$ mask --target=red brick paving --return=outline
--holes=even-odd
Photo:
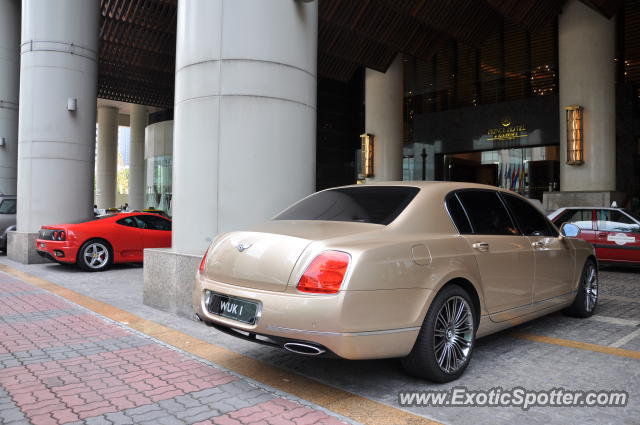
[[[0,370],[0,383],[12,397],[15,403],[30,417],[38,416],[38,421],[47,422],[52,420],[46,414],[77,416],[81,419],[165,400],[191,392],[213,387],[234,381],[238,378],[189,358],[164,346],[154,344],[136,348],[120,350],[71,359],[9,368]],[[55,379],[63,385],[51,386],[44,383],[45,379]]]
[[[206,421],[199,422],[194,425],[245,425],[249,424],[256,425],[344,425],[344,423],[332,417],[321,411],[297,404],[286,399],[280,398],[235,411]]]
[[[0,323],[0,353],[16,352],[61,346],[73,345],[130,335],[126,330],[109,324],[90,314],[60,316],[53,319],[45,319],[34,322]]]
[[[10,397],[12,402],[35,425],[57,425],[110,414],[120,414],[143,417],[148,412],[136,410],[147,405],[157,409],[161,401],[180,400],[181,396],[193,395],[238,381],[238,377],[215,368],[151,340],[146,340],[126,329],[92,314],[84,314],[73,305],[48,293],[40,292],[34,287],[0,273],[0,342],[0,386]],[[267,391],[245,384],[248,389],[243,396],[257,390],[256,400],[271,398],[267,402],[255,401],[256,405],[230,410],[229,406],[246,406],[248,401],[239,394],[226,395],[221,389],[208,393],[225,398],[219,407],[211,407],[210,414],[205,410],[191,412],[185,401],[184,408],[165,412],[177,419],[182,413],[185,418],[199,416],[209,417],[199,424],[330,425],[343,423],[325,413],[282,398],[276,398]],[[139,346],[124,349],[116,345],[109,349],[109,341],[120,338],[137,339]],[[58,310],[57,317],[29,321],[30,314]],[[101,341],[105,343],[97,347],[98,353],[82,355],[82,351],[90,343]],[[67,349],[70,358],[56,358],[55,353]],[[9,361],[10,366],[3,367],[2,361]],[[225,414],[217,413],[220,409],[227,409]],[[183,406],[177,402],[172,406]]]

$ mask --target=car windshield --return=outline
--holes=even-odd
[[[362,186],[332,189],[316,193],[300,201],[276,216],[273,220],[308,220],[357,222],[387,225],[393,221],[406,207],[420,190],[416,187],[394,186]]]
[[[14,199],[4,199],[0,204],[0,214],[15,214],[16,212],[16,200]]]
[[[632,212],[626,209],[623,209],[624,213],[625,212],[632,217],[637,221],[640,222],[640,214],[637,212]]]

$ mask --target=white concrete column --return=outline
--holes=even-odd
[[[4,141],[4,145],[0,147],[0,193],[15,195],[16,193],[18,138],[18,112],[19,90],[20,54],[20,0],[0,0],[0,141]]]
[[[98,109],[98,129],[96,180],[96,205],[101,209],[116,207],[115,203],[117,186],[116,184],[117,174],[118,132],[118,122],[119,112],[118,108],[110,106],[100,106]]]
[[[202,253],[212,237],[221,232],[246,227],[268,219],[292,203],[315,190],[316,91],[318,3],[289,0],[192,0],[178,2],[173,185],[173,247],[176,251]]]
[[[569,0],[564,7],[558,23],[559,45],[559,77],[561,177],[561,191],[615,191],[616,187],[615,63],[615,19],[608,19],[578,0]],[[565,107],[575,104],[580,105],[584,108],[584,164],[577,166],[566,165],[566,124]]]
[[[145,191],[144,182],[145,158],[145,130],[148,120],[148,110],[147,106],[134,104],[131,108],[130,123],[130,140],[129,163],[129,205],[130,209],[142,209],[145,207],[144,202],[144,195]]]
[[[12,236],[9,237],[9,256],[19,261],[32,261],[33,243],[27,238],[33,238],[40,226],[82,219],[92,216],[96,110],[99,0],[24,0],[22,4],[22,24],[19,125],[17,230],[21,235],[12,246]]]
[[[402,55],[398,55],[385,74],[371,69],[366,69],[365,80],[365,132],[374,135],[374,177],[367,178],[367,182],[391,181],[402,180],[403,132],[403,72]]]

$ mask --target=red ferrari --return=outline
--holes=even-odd
[[[119,213],[99,217],[83,223],[42,226],[36,241],[36,249],[39,255],[52,261],[67,264],[76,264],[85,271],[105,271],[112,263],[142,262],[144,248],[162,248],[171,246],[172,221],[156,214],[144,213]]]

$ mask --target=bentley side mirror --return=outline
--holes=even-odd
[[[566,237],[571,237],[573,238],[578,237],[581,232],[580,228],[574,224],[570,223],[563,223],[560,230],[562,235]]]

